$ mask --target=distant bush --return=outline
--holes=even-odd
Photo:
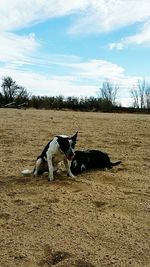
[[[44,96],[32,96],[29,101],[29,107],[32,107],[38,109],[67,109],[83,111],[97,111],[110,112],[115,108],[115,104],[114,106],[111,101],[105,99],[93,97],[86,98],[88,97],[83,98],[71,97],[64,98],[63,96],[50,97]]]

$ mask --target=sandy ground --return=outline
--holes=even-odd
[[[150,190],[150,115],[109,114],[61,111],[28,110],[0,109],[0,266],[5,267],[47,267],[51,266],[64,267],[133,266],[137,267],[150,266],[150,238],[149,233],[150,219],[149,214],[150,208],[149,204]],[[61,134],[71,135],[78,130],[79,132],[76,149],[89,148],[99,149],[108,153],[113,161],[122,160],[122,164],[109,171],[94,170],[82,174],[74,179],[68,178],[63,168],[56,174],[54,182],[48,182],[47,177],[43,175],[37,178],[21,176],[21,170],[28,168],[32,169],[36,158],[46,144],[54,135]]]

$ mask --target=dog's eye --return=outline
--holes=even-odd
[[[73,141],[71,146],[74,148],[76,143],[77,142]]]

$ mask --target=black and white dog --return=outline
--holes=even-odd
[[[118,161],[114,163],[112,163],[107,153],[102,152],[98,150],[88,150],[78,151],[79,150],[75,151],[75,155],[72,161],[71,166],[71,172],[75,175],[77,175],[82,172],[86,170],[93,169],[111,169],[112,167],[117,165],[121,163],[121,161]]]
[[[37,158],[34,170],[33,171],[27,170],[22,171],[22,174],[28,174],[32,173],[35,175],[40,175],[43,173],[48,171],[49,175],[49,181],[52,181],[54,178],[53,172],[57,171],[59,162],[64,161],[65,166],[67,171],[67,173],[70,177],[74,177],[74,176],[71,171],[71,162],[75,154],[74,151],[75,146],[78,132],[76,132],[76,134],[71,137],[69,137],[65,135],[60,135],[56,136],[50,141],[48,143],[45,147],[43,151]]]

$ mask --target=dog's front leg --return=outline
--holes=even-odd
[[[65,157],[64,162],[67,172],[67,175],[73,178],[75,177],[72,173],[70,168],[71,166],[71,161],[68,161]]]
[[[53,173],[53,169],[52,158],[49,154],[47,154],[47,158],[48,166],[49,171],[48,180],[51,181],[54,179]]]

